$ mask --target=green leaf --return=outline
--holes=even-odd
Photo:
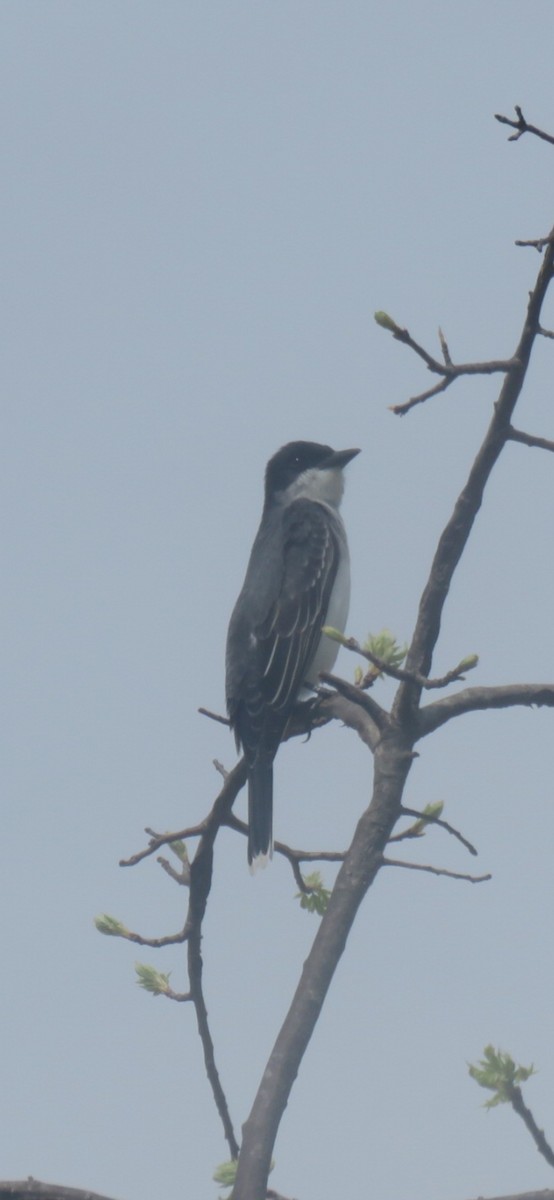
[[[230,1160],[219,1165],[216,1169],[213,1175],[213,1180],[217,1183],[224,1187],[231,1187],[235,1184],[238,1164],[238,1160]],[[274,1160],[272,1160],[270,1166],[270,1173],[274,1168]]]
[[[377,634],[369,634],[363,646],[363,650],[367,651],[383,661],[389,666],[395,668],[400,667],[405,659],[408,649],[407,645],[400,646],[395,637],[388,629],[385,628]]]
[[[379,326],[394,334],[400,329],[395,322],[386,312],[379,310],[374,313],[374,320]]]
[[[420,818],[410,828],[410,833],[414,836],[423,836],[430,818],[439,818],[442,814],[444,807],[444,802],[438,801],[427,804],[423,810]]]
[[[332,626],[322,626],[322,633],[332,640],[337,642],[341,645],[346,645],[349,639],[341,632]]]
[[[300,907],[309,912],[322,916],[326,910],[331,893],[329,889],[325,888],[319,871],[316,871],[304,877],[304,882],[309,889],[309,892],[300,892],[294,897],[300,901]]]
[[[465,657],[458,665],[458,669],[461,673],[474,669],[478,665],[479,661],[479,655],[473,654]]]
[[[154,995],[167,994],[170,989],[169,984],[170,975],[159,972],[154,968],[147,964],[135,963],[135,970],[138,977],[136,982],[140,987]]]
[[[496,1050],[490,1044],[485,1047],[482,1060],[476,1065],[468,1064],[469,1075],[482,1087],[494,1092],[493,1096],[485,1102],[485,1108],[491,1108],[501,1103],[510,1103],[513,1098],[514,1090],[536,1072],[534,1067],[517,1066],[509,1054],[500,1050]]]
[[[227,1187],[233,1186],[235,1182],[238,1164],[237,1160],[230,1160],[219,1165],[216,1169],[213,1175],[213,1180],[222,1186]]]
[[[115,918],[107,914],[102,914],[94,919],[94,923],[97,930],[101,933],[107,936],[117,936],[126,937],[129,931],[122,923]]]
[[[189,864],[189,858],[186,843],[181,840],[177,840],[169,843],[169,848],[182,863]]]

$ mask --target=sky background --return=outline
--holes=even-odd
[[[228,1155],[204,1074],[193,1009],[150,997],[134,984],[134,960],[152,962],[185,987],[181,948],[158,954],[98,935],[92,918],[105,910],[147,936],[180,929],[186,898],[154,861],[123,871],[117,861],[145,846],[144,826],[175,830],[204,816],[219,789],[213,758],[231,768],[236,755],[228,731],[198,715],[198,706],[224,709],[224,637],[259,517],[265,461],[283,442],[300,437],[363,449],[350,467],[343,511],[351,545],[353,590],[348,632],[361,638],[386,626],[408,641],[434,548],[489,420],[499,379],[465,380],[401,420],[387,409],[433,383],[420,362],[373,323],[373,310],[385,309],[433,352],[440,323],[456,361],[504,357],[514,351],[540,258],[513,241],[545,235],[554,223],[554,149],[528,136],[512,145],[492,116],[521,104],[529,120],[554,131],[553,7],[547,0],[377,5],[366,0],[162,0],[5,0],[0,7],[1,160],[2,490],[4,580],[0,909],[0,1174],[86,1187],[122,1200],[216,1200],[212,1171]],[[487,1114],[466,1069],[490,1040],[540,1070],[525,1091],[539,1125],[554,1137],[553,713],[519,711],[463,717],[422,744],[407,787],[406,804],[445,801],[446,817],[480,848],[478,861],[438,830],[401,852],[408,859],[494,874],[480,887],[400,870],[384,869],[362,908],[281,1125],[272,1185],[299,1200],[368,1194],[383,1200],[456,1200],[552,1186],[552,1175],[516,1117],[504,1107]],[[553,680],[552,455],[512,444],[503,454],[449,597],[434,668],[440,675],[470,652],[481,656],[475,684]],[[215,881],[204,932],[205,987],[220,1070],[237,1132],[246,1115],[317,925],[293,900],[296,887],[283,861],[251,879],[243,840],[225,831],[217,842]],[[276,834],[293,845],[345,848],[371,792],[371,758],[353,733],[337,726],[281,750],[276,769]],[[515,423],[553,439],[553,343],[538,344]],[[350,679],[355,661],[343,652],[337,668]],[[543,320],[554,327],[554,293]]]

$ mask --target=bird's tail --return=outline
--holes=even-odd
[[[249,815],[248,860],[251,870],[255,871],[259,866],[266,866],[273,850],[272,833],[273,785],[273,765],[272,758],[260,753],[249,770],[248,783],[248,809]]]

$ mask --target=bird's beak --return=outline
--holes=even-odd
[[[333,451],[323,462],[319,464],[319,469],[331,469],[336,468],[340,469],[346,466],[354,457],[360,453],[360,449],[356,448],[337,451]]]

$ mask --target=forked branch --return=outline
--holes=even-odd
[[[554,145],[554,136],[535,126],[527,122],[520,106],[516,105],[514,110],[516,114],[516,121],[500,114],[495,114],[495,118],[499,123],[504,124],[514,129],[515,133],[508,138],[509,141],[517,141],[524,133],[530,133],[534,135],[538,138]]]

